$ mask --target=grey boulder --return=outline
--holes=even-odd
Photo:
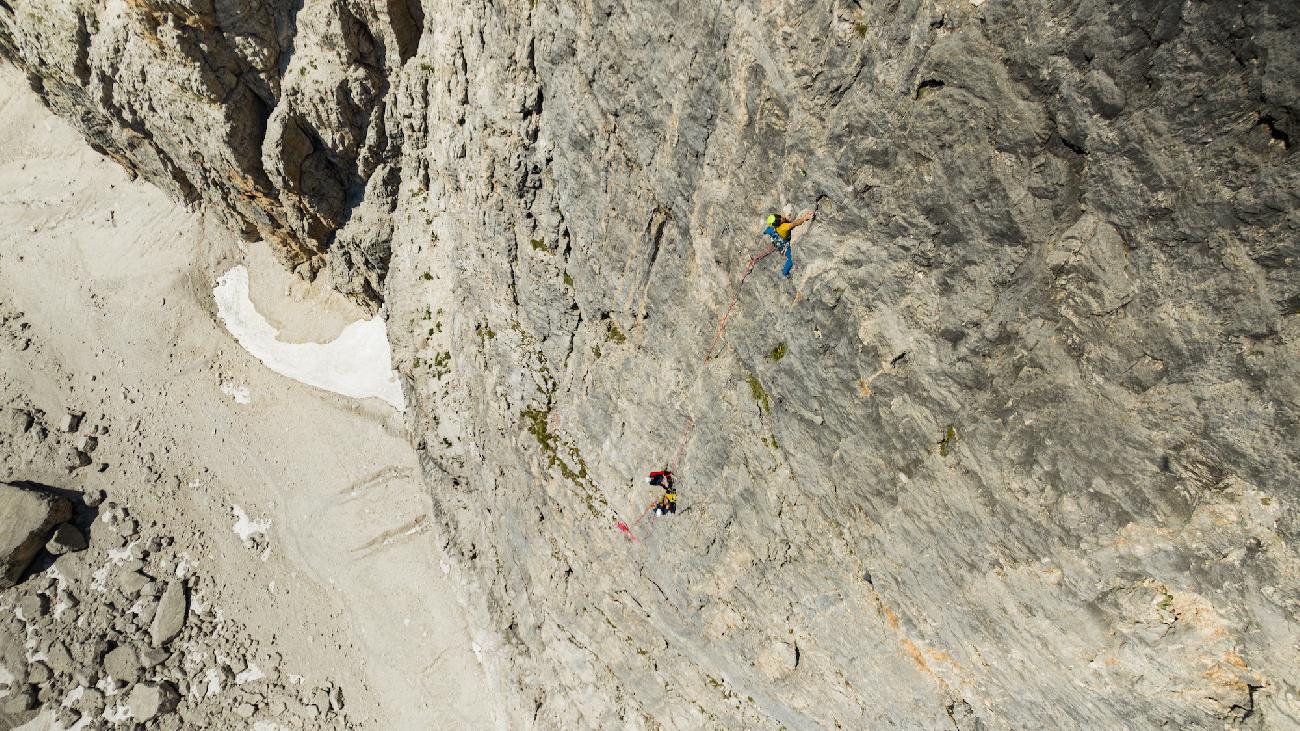
[[[131,691],[126,704],[131,713],[133,720],[139,723],[145,723],[152,720],[158,716],[174,712],[179,701],[179,695],[175,688],[167,681],[158,683],[141,683],[134,686]]]
[[[184,585],[180,582],[171,582],[164,591],[150,627],[151,640],[154,647],[162,647],[177,635],[184,626],[188,603]]]
[[[111,677],[129,682],[134,681],[141,669],[140,659],[135,649],[127,644],[116,648],[108,653],[104,659],[104,669]]]
[[[45,547],[47,551],[55,556],[70,552],[77,552],[83,550],[87,547],[87,540],[80,530],[75,526],[69,523],[64,523],[56,527]]]
[[[17,584],[23,573],[39,551],[53,527],[71,518],[72,508],[70,502],[65,499],[8,483],[0,483],[0,589],[6,589]]]

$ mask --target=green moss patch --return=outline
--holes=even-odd
[[[947,425],[943,438],[938,442],[939,452],[940,456],[947,457],[956,440],[957,436],[956,428],[952,425]]]
[[[547,460],[550,468],[558,469],[562,475],[577,487],[582,488],[585,503],[593,515],[599,515],[593,499],[593,489],[588,478],[588,468],[578,449],[570,445],[562,444],[560,438],[549,431],[549,409],[531,408],[524,409],[521,415],[528,432],[534,436]],[[565,457],[560,456],[563,450]]]
[[[753,397],[763,411],[770,411],[770,401],[760,381],[752,374],[747,374],[747,378]]]

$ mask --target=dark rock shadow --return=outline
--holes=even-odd
[[[99,512],[98,508],[85,505],[85,493],[78,490],[57,487],[25,480],[12,480],[10,484],[33,491],[64,498],[72,504],[73,509],[72,518],[67,522],[79,529],[89,543],[92,538],[92,530]],[[22,583],[30,576],[44,571],[54,564],[57,557],[42,548],[25,571],[18,583]]]

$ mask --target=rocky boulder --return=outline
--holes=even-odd
[[[141,669],[141,664],[139,656],[134,647],[127,645],[117,647],[108,653],[103,660],[104,669],[111,677],[129,682],[134,681]]]
[[[63,523],[55,528],[52,535],[46,545],[46,550],[53,555],[57,555],[84,550],[88,544],[85,536],[78,528],[70,523]]]
[[[23,572],[39,552],[53,528],[69,519],[73,513],[71,503],[63,498],[9,483],[0,483],[0,589],[8,588],[17,584]]]
[[[133,719],[138,723],[146,723],[154,719],[158,716],[174,712],[179,701],[179,695],[175,688],[168,681],[159,683],[141,683],[134,686],[131,691],[126,703],[127,707],[130,711]]]
[[[151,640],[154,647],[162,647],[178,634],[184,626],[188,604],[184,585],[178,581],[172,581],[164,591],[150,627]]]

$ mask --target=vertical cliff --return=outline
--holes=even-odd
[[[1300,453],[1297,436],[1298,170],[1292,158],[1300,80],[1295,4],[912,1],[785,3],[515,2],[95,3],[65,6],[7,0],[0,7],[0,50],[102,150],[181,195],[224,212],[234,228],[278,242],[285,260],[374,306],[384,301],[438,522],[482,631],[482,656],[520,720],[546,727],[1117,727],[1288,727],[1300,724],[1296,693]],[[679,515],[638,526],[636,543],[614,528],[656,497],[639,476],[672,460],[687,424]],[[792,279],[769,257],[736,289],[767,211],[819,212],[795,238]],[[704,364],[720,314],[739,291],[719,358]]]

